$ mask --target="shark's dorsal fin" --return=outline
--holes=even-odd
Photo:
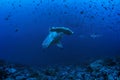
[[[63,48],[63,46],[60,41],[56,43],[56,46],[60,48]]]

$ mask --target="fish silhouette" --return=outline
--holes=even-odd
[[[63,46],[60,41],[64,34],[68,35],[72,35],[73,34],[72,30],[68,29],[70,28],[62,27],[53,27],[49,29],[49,34],[48,35],[43,42],[42,45],[43,48],[47,48],[53,44],[56,44],[58,46],[56,47],[63,48]]]

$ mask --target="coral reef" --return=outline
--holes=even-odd
[[[120,80],[120,61],[119,63],[120,58],[105,58],[107,59],[102,59],[96,60],[90,63],[87,64],[89,65],[54,65],[38,66],[32,66],[17,64],[9,63],[5,62],[2,60],[0,60],[0,80]]]

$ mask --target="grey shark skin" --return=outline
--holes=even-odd
[[[56,44],[57,47],[62,48],[63,48],[63,46],[60,41],[64,34],[68,35],[72,35],[73,33],[69,28],[61,27],[54,27],[50,28],[49,32],[50,31],[48,35],[43,42],[42,45],[43,48],[47,48],[54,44]]]

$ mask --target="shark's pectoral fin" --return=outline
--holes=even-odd
[[[63,46],[60,41],[57,43],[56,42],[57,47],[62,48],[63,48]]]

